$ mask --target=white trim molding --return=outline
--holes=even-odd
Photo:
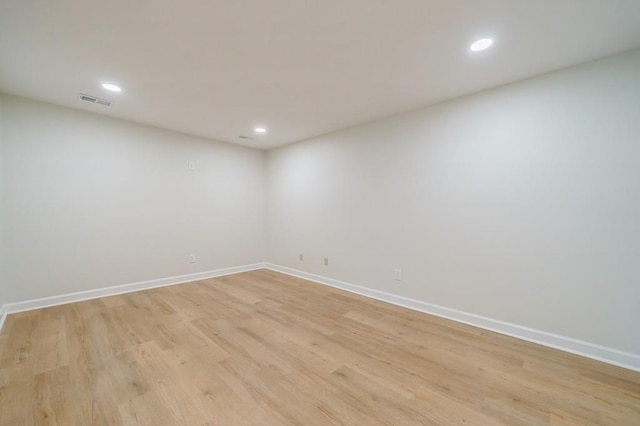
[[[265,262],[265,267],[271,270],[333,287],[371,298],[455,321],[524,340],[607,363],[640,372],[640,355],[619,350],[563,336],[473,314],[405,297],[348,283],[318,275],[294,269]]]
[[[0,305],[0,332],[2,329],[2,327],[6,318],[7,314],[5,307],[5,305]]]
[[[7,315],[14,313],[54,306],[77,302],[104,297],[179,284],[255,270],[266,268],[264,263],[257,263],[241,266],[224,268],[210,271],[182,275],[102,288],[66,294],[35,299],[20,302],[4,304],[0,308],[0,331]]]

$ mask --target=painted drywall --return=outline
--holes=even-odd
[[[2,322],[2,308],[5,302],[4,290],[6,278],[5,273],[5,223],[6,225],[5,216],[6,203],[4,194],[5,186],[5,164],[3,121],[3,103],[0,97],[0,327]]]
[[[5,170],[6,276],[5,303],[21,301],[261,262],[264,258],[264,152],[184,135],[97,115],[10,96],[2,96],[3,130],[3,166]],[[187,263],[190,253],[196,254],[196,263]],[[195,171],[188,170],[189,161],[195,161]]]
[[[267,260],[272,263],[478,315],[625,351],[640,355],[640,51],[634,51],[394,117],[269,151],[267,157]],[[393,269],[402,269],[402,281],[393,280]],[[329,257],[329,266],[323,266],[322,257]]]

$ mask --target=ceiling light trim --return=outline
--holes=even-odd
[[[120,92],[122,91],[121,87],[112,83],[103,83],[102,86],[103,88],[112,92]]]
[[[493,45],[495,41],[491,38],[482,38],[472,43],[470,47],[470,50],[476,52],[483,51],[487,49]]]

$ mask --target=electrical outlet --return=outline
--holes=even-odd
[[[300,253],[299,256],[299,261],[303,261],[304,260],[304,256],[303,253]]]
[[[329,264],[329,259],[325,257],[324,260],[324,266],[328,266]]]
[[[196,261],[196,255],[194,254],[190,254],[188,257],[188,263],[195,263]]]
[[[393,274],[394,272],[394,280],[399,281],[401,281],[401,269],[394,269]]]

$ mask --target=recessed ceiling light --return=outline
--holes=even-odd
[[[486,39],[481,39],[474,42],[470,47],[471,51],[480,51],[484,50],[488,48],[493,44],[493,40],[489,38],[484,38]]]
[[[113,84],[108,83],[104,83],[103,85],[102,83],[102,87],[110,91],[116,92],[120,92],[121,90],[122,89],[118,86]]]
[[[257,127],[253,130],[257,133],[266,133],[267,131],[267,129],[263,127]]]

